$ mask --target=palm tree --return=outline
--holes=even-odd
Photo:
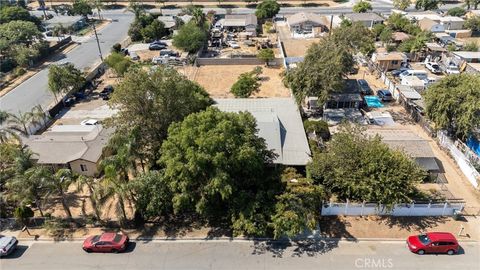
[[[196,25],[200,27],[203,27],[205,23],[206,19],[205,13],[204,15],[202,8],[196,7],[192,9],[192,14],[191,14]]]
[[[72,215],[66,199],[66,193],[71,184],[72,184],[77,180],[73,174],[70,169],[60,169],[54,173],[50,179],[50,184],[49,186],[51,191],[56,193],[60,195],[61,199],[62,206],[68,219],[72,219]]]
[[[100,197],[99,204],[105,204],[107,200],[112,199],[116,202],[117,213],[119,213],[122,221],[127,221],[126,206],[126,202],[129,201],[128,194],[128,183],[122,181],[115,177],[115,170],[111,167],[106,167],[105,170],[105,178],[101,181]]]
[[[87,188],[89,192],[89,198],[96,217],[98,221],[101,221],[101,213],[99,208],[100,196],[101,191],[98,183],[95,179],[91,177],[87,177],[82,175],[78,177],[77,181],[78,187],[77,185],[77,190],[79,191],[83,189],[83,187],[87,187]]]
[[[31,110],[32,116],[32,120],[33,122],[37,122],[42,124],[42,126],[45,126],[47,121],[50,117],[49,114],[48,114],[45,112],[40,104],[38,104]]]
[[[102,9],[104,9],[104,5],[102,1],[103,0],[91,0],[89,1],[91,6],[97,9],[98,16],[100,20],[102,19],[101,12]]]
[[[17,135],[14,130],[12,130],[9,126],[5,125],[10,117],[9,113],[8,113],[4,111],[0,111],[0,143],[4,143],[8,142],[12,137],[18,141],[19,141],[18,133]]]
[[[23,113],[19,111],[18,114],[9,114],[9,119],[8,117],[7,123],[10,129],[17,131],[24,135],[28,137],[31,131],[29,127],[29,124],[33,124],[37,126],[38,122],[33,120],[32,118],[33,116],[32,112],[23,112]]]

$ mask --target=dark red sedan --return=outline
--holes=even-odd
[[[83,249],[87,252],[111,252],[116,253],[121,252],[125,250],[129,242],[129,237],[123,234],[111,233],[104,233],[100,235],[91,236],[86,239],[83,244]]]
[[[459,245],[456,239],[453,234],[446,232],[432,232],[408,237],[407,242],[408,247],[411,251],[420,255],[427,253],[446,253],[452,255],[458,252]]]

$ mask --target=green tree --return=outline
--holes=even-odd
[[[56,100],[58,101],[58,95],[72,91],[78,91],[85,83],[85,78],[80,70],[76,69],[73,64],[69,63],[59,65],[52,65],[49,67],[48,82],[49,89],[54,95]]]
[[[396,9],[405,10],[411,5],[411,0],[393,0],[393,5]]]
[[[150,171],[140,175],[132,182],[134,191],[137,196],[137,198],[135,206],[137,211],[146,219],[154,219],[158,217],[167,217],[173,213],[172,193],[169,187],[169,182],[166,181],[161,171]]]
[[[374,42],[375,38],[370,30],[361,23],[356,22],[349,24],[344,24],[337,28],[333,30],[331,38],[332,38],[334,42],[343,46],[348,49],[348,51],[354,54],[360,52],[365,55],[371,55],[375,50]]]
[[[101,188],[99,183],[100,182],[95,179],[91,177],[87,177],[82,175],[78,177],[77,182],[77,191],[81,191],[85,188],[88,190],[89,194],[89,199],[91,204],[94,211],[94,214],[97,220],[98,221],[102,221],[100,207],[100,203],[101,199],[100,196]]]
[[[12,129],[7,125],[6,124],[9,118],[10,114],[4,111],[0,111],[0,145],[9,142],[13,139],[19,142],[19,138],[17,134],[14,129]]]
[[[423,9],[424,11],[431,10],[435,10],[439,8],[439,6],[443,4],[442,0],[416,0],[415,5],[415,9],[420,10],[418,9]]]
[[[11,45],[16,44],[14,45],[23,44],[29,46],[36,40],[41,40],[41,33],[35,24],[31,22],[27,21],[20,21],[12,21],[0,25],[0,39],[3,39]]]
[[[342,200],[378,202],[382,204],[390,206],[396,203],[410,202],[416,192],[416,184],[420,182],[426,177],[426,173],[409,157],[403,152],[391,149],[385,144],[381,142],[381,138],[377,136],[372,138],[365,135],[361,127],[345,123],[339,127],[338,131],[327,144],[326,150],[315,155],[312,162],[307,165],[308,174],[318,183],[323,184],[326,190],[334,194],[338,199]]]
[[[344,79],[354,65],[354,60],[344,43],[337,43],[332,39],[328,38],[320,41],[319,43],[315,43],[310,46],[305,57],[304,61],[298,64],[297,68],[288,71],[284,79],[284,81],[292,90],[298,102],[301,102],[305,97],[310,96],[320,97],[320,102],[325,101],[330,93],[341,90],[344,85]]]
[[[105,63],[108,67],[113,69],[118,76],[123,76],[128,69],[133,63],[131,60],[122,53],[114,52],[113,52],[105,59]]]
[[[16,208],[14,212],[14,216],[19,223],[20,223],[24,226],[27,226],[29,223],[29,218],[32,218],[34,215],[34,213],[30,207],[24,206],[20,206]]]
[[[411,35],[417,35],[421,30],[418,25],[412,22],[407,18],[403,15],[398,13],[395,13],[388,17],[387,23],[390,28],[395,31],[400,31],[405,32]]]
[[[465,22],[464,27],[468,29],[472,30],[472,32],[479,32],[480,30],[480,16],[470,16]]]
[[[30,14],[27,9],[23,8],[24,7],[12,6],[4,5],[0,4],[0,24],[8,23],[12,21],[28,21],[32,22],[37,25],[39,25],[40,21],[35,17],[31,15]]]
[[[466,14],[466,10],[464,8],[460,7],[454,7],[450,9],[447,12],[448,15],[450,16],[454,16],[461,17],[465,15]]]
[[[301,175],[296,173],[295,169],[291,168],[287,168],[287,178],[285,172],[281,180],[286,187],[284,192],[277,196],[277,201],[275,205],[275,212],[272,218],[272,225],[274,232],[274,238],[279,238],[283,236],[293,237],[308,230],[315,230],[319,216],[322,202],[325,199],[326,195],[322,187],[313,183],[312,179],[306,179]]]
[[[408,39],[401,43],[397,50],[399,50],[403,52],[410,53],[416,53],[421,51],[425,48],[426,44],[432,37],[432,32],[422,31],[415,36]]]
[[[260,83],[258,82],[258,78],[256,74],[252,72],[241,73],[238,79],[232,86],[230,92],[234,94],[235,97],[242,98],[247,98],[253,94],[254,93],[259,91]]]
[[[34,60],[38,58],[40,54],[38,50],[32,47],[27,47],[23,45],[12,45],[11,50],[13,57],[18,66],[24,67],[28,67],[32,64]]]
[[[88,3],[90,7],[98,9],[97,10],[98,16],[100,20],[102,19],[101,12],[101,10],[105,8],[105,7],[102,0],[89,0]]]
[[[369,2],[365,1],[359,1],[352,7],[353,12],[360,13],[365,13],[372,10],[372,6]]]
[[[479,50],[479,47],[477,43],[473,41],[472,42],[468,42],[463,46],[463,50],[466,51],[470,51],[475,52]]]
[[[255,14],[259,19],[263,20],[267,19],[272,18],[280,11],[280,6],[277,1],[273,0],[265,0],[258,4],[256,8]]]
[[[32,124],[36,125],[39,123],[35,121],[34,122],[33,113],[31,112],[22,112],[20,111],[16,114],[9,114],[9,116],[7,120],[8,127],[12,130],[14,130],[28,137],[31,132],[29,125]]]
[[[390,28],[386,27],[381,33],[379,37],[380,41],[385,45],[386,45],[390,44],[393,40],[393,32]]]
[[[92,6],[90,4],[87,0],[75,0],[73,3],[72,7],[72,11],[74,14],[82,16],[88,21],[88,15],[92,15],[93,14],[92,10]]]
[[[173,197],[173,208],[175,213],[186,212],[195,212],[210,221],[231,224],[235,235],[243,233],[248,234],[264,234],[267,226],[264,212],[258,209],[262,206],[262,202],[270,191],[272,184],[279,185],[266,176],[265,164],[271,163],[274,156],[273,152],[267,150],[264,139],[258,137],[255,118],[248,112],[232,113],[221,112],[216,108],[210,107],[206,111],[192,114],[186,117],[182,122],[174,123],[169,127],[168,136],[162,146],[162,153],[159,163],[165,168],[164,177],[172,191]]]
[[[266,64],[271,61],[275,59],[275,55],[273,50],[269,48],[265,49],[262,49],[258,52],[257,57],[258,58],[264,61],[265,61]]]
[[[173,38],[173,44],[174,46],[183,50],[187,52],[193,53],[198,51],[205,43],[207,41],[207,37],[206,33],[203,29],[199,27],[192,21],[180,27],[177,34]]]
[[[147,42],[159,39],[167,35],[168,31],[165,27],[164,23],[158,20],[153,20],[152,23],[151,23],[141,30],[142,38],[143,36],[144,41],[148,41]]]
[[[375,37],[375,38],[379,38],[380,34],[387,28],[384,24],[375,24],[372,28],[372,32]]]
[[[426,116],[433,121],[437,129],[446,129],[462,140],[466,139],[480,128],[480,119],[478,116],[480,113],[480,78],[473,74],[464,74],[457,75],[449,75],[429,87],[426,92],[424,97],[426,106]]]
[[[158,158],[159,151],[162,141],[166,138],[168,126],[173,122],[181,121],[184,117],[192,113],[203,110],[212,103],[207,93],[201,86],[194,82],[190,81],[173,69],[160,67],[153,72],[148,72],[142,69],[130,69],[116,88],[111,98],[110,103],[120,109],[113,120],[117,130],[126,134],[131,134],[133,131],[138,144],[137,150],[147,163],[153,166]]]
[[[72,214],[70,210],[69,204],[67,200],[67,196],[66,194],[70,185],[74,184],[76,180],[76,176],[72,173],[70,169],[60,169],[53,173],[52,176],[48,179],[49,181],[48,186],[51,192],[60,196],[62,206],[65,212],[66,216],[70,219],[72,218]]]

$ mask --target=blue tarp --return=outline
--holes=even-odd
[[[475,138],[474,137],[470,137],[467,141],[466,145],[480,157],[480,142]]]

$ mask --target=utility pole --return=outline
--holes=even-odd
[[[100,58],[102,62],[104,61],[103,56],[101,50],[100,44],[97,33],[95,25],[95,23],[94,21],[92,25],[94,32],[98,48]]]

